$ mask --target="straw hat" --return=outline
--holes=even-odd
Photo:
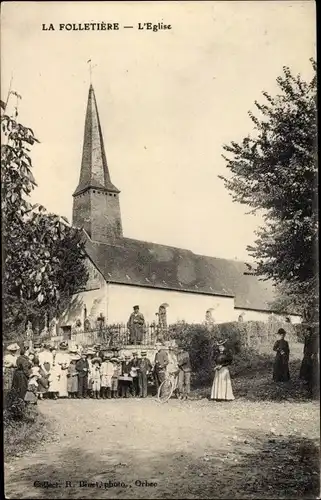
[[[18,344],[16,343],[12,343],[14,344],[10,344],[7,348],[8,351],[15,352],[19,350],[20,348]]]
[[[70,361],[78,361],[81,357],[79,354],[75,353],[73,353],[70,357]]]

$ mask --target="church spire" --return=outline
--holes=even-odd
[[[85,123],[82,159],[79,183],[73,195],[73,225],[80,228],[84,228],[92,240],[104,243],[111,243],[123,236],[119,198],[120,191],[115,187],[111,181],[104,146],[103,138],[94,90],[90,83]]]
[[[84,136],[82,160],[79,183],[73,197],[81,193],[90,188],[96,188],[116,193],[120,192],[112,183],[110,177],[106,156],[96,100],[94,90],[92,84],[90,84],[87,107]]]

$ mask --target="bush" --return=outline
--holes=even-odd
[[[17,398],[14,393],[11,393],[7,399],[5,408],[3,414],[4,436],[4,453],[7,460],[37,446],[41,442],[47,438],[50,432],[50,427],[48,422],[38,410],[38,406],[26,404],[21,398]]]
[[[20,398],[18,398],[12,389],[8,394],[5,402],[4,417],[4,423],[13,420],[17,421],[18,420],[23,420],[26,415],[26,408],[27,410],[26,403]]]
[[[233,355],[233,362],[231,366],[231,372],[232,376],[258,371],[263,371],[272,367],[274,356],[271,348],[275,340],[275,334],[279,327],[284,326],[290,338],[294,336],[294,330],[293,325],[285,325],[275,321],[268,323],[252,321],[248,322],[231,322],[214,325],[210,328],[203,324],[189,324],[182,322],[169,326],[169,337],[176,340],[179,344],[189,352],[193,371],[192,381],[195,388],[212,383],[214,362],[217,351],[216,341],[226,340],[225,347]]]

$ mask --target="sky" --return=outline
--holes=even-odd
[[[185,248],[200,254],[232,259],[251,260],[245,248],[255,241],[255,231],[262,223],[261,217],[246,215],[247,207],[234,203],[218,175],[229,176],[223,157],[223,144],[240,140],[254,130],[247,111],[254,110],[254,100],[262,100],[262,91],[277,92],[276,80],[285,65],[309,80],[312,73],[309,57],[315,57],[315,5],[314,1],[142,2],[3,2],[2,7],[1,60],[1,99],[5,101],[12,76],[12,88],[22,96],[19,106],[19,118],[22,123],[32,128],[40,142],[31,151],[37,185],[31,200],[42,204],[50,211],[71,218],[72,196],[79,180],[86,106],[90,80],[88,59],[92,60],[92,82],[95,90],[112,182],[119,188],[124,236]],[[120,29],[109,31],[68,31],[59,29],[59,24],[92,22],[119,23]],[[138,23],[169,24],[173,29],[155,31],[137,30]],[[48,28],[51,22],[56,30],[43,30],[42,25]],[[15,104],[15,98],[10,97],[8,109]],[[134,29],[124,29],[123,25],[133,25]]]

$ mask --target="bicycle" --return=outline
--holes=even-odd
[[[165,379],[160,385],[158,391],[157,397],[159,402],[164,403],[168,401],[172,396],[178,385],[178,372],[173,372],[168,374],[168,375]]]

